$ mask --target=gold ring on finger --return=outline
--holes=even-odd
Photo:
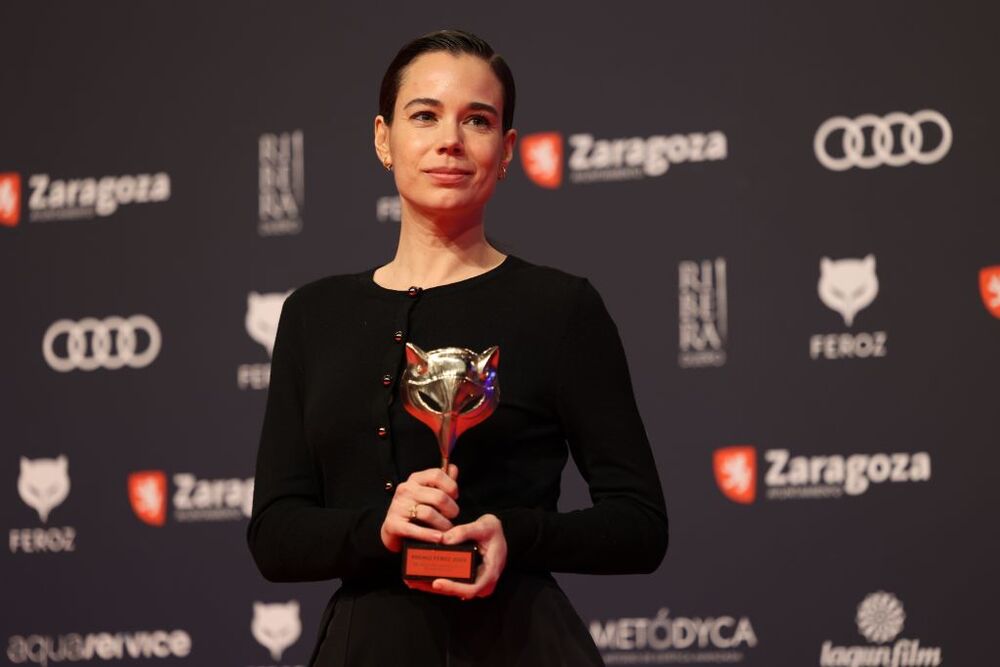
[[[417,508],[419,507],[419,503],[413,505],[410,509],[409,514],[409,518],[411,521],[417,518]]]

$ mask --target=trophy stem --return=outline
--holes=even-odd
[[[453,417],[453,413],[447,412],[442,415],[442,419],[438,433],[438,441],[442,462],[442,469],[447,473],[450,454],[457,438],[456,431],[456,422]]]

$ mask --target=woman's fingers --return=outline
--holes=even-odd
[[[446,579],[437,579],[431,582],[433,592],[469,599],[475,597],[486,597],[493,593],[506,563],[507,545],[500,521],[493,515],[486,514],[473,523],[456,526],[442,535],[442,544],[456,544],[467,540],[476,542],[479,546],[483,560],[477,571],[476,580],[470,584],[457,582]]]
[[[419,525],[401,517],[394,517],[387,522],[387,526],[391,535],[398,538],[409,538],[426,542],[439,543],[443,534],[440,530],[430,527]]]
[[[410,499],[404,499],[398,506],[398,515],[402,517],[406,522],[418,522],[443,532],[450,530],[453,526],[452,522],[435,507],[427,503],[411,502]],[[454,513],[457,515],[457,506]]]
[[[454,499],[438,489],[429,487],[414,487],[405,495],[415,503],[430,506],[448,518],[456,518],[459,512],[459,508]]]
[[[450,463],[447,471],[436,468],[416,472],[410,475],[407,480],[397,486],[381,530],[382,540],[387,549],[395,553],[401,549],[401,538],[409,538],[436,543],[440,541],[443,533],[453,528],[451,520],[458,516],[459,508],[455,500],[458,496],[457,476],[458,467]]]
[[[441,543],[448,544],[456,544],[467,541],[485,542],[489,540],[499,528],[499,521],[496,526],[487,523],[482,518],[474,522],[467,524],[461,524],[452,528],[446,532]]]
[[[427,486],[439,489],[452,498],[458,499],[457,468],[453,464],[449,464],[449,473],[454,469],[454,478],[453,476],[438,468],[425,470],[412,473],[404,484],[414,484],[420,486]]]
[[[439,515],[448,520],[446,526],[439,526],[443,530],[447,530],[452,527],[450,520],[458,516],[459,510],[458,504],[449,496],[439,489],[411,484],[406,484],[400,486],[393,500],[390,511],[394,511],[410,519],[417,519],[426,520],[425,508],[430,509],[434,515]],[[411,512],[415,507],[419,516],[411,516]]]

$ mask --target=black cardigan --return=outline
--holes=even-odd
[[[252,514],[247,533],[249,547],[262,574],[270,581],[302,581],[341,578],[344,582],[399,581],[399,555],[390,553],[381,542],[380,529],[395,485],[415,471],[440,465],[434,433],[402,409],[397,380],[405,365],[404,342],[411,341],[425,351],[453,345],[479,351],[498,344],[500,402],[494,414],[459,437],[452,459],[459,468],[459,524],[491,512],[500,518],[509,548],[506,572],[645,573],[657,568],[667,548],[667,521],[662,492],[645,430],[635,404],[628,366],[617,328],[589,280],[509,255],[499,266],[475,277],[422,290],[388,290],[372,280],[374,270],[328,277],[299,288],[284,302],[273,352],[270,384],[257,461]],[[561,473],[570,452],[589,486],[593,507],[570,512],[557,512]]]

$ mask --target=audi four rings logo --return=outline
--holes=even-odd
[[[147,366],[155,360],[161,348],[161,333],[157,325],[150,317],[143,315],[134,315],[127,318],[114,316],[103,319],[85,318],[77,322],[66,319],[56,321],[47,330],[44,336],[42,347],[44,358],[51,368],[60,372],[68,372],[75,369],[90,371],[101,367],[112,370],[124,367],[141,368]],[[141,351],[137,351],[139,344],[138,331],[144,331],[147,339]]]
[[[952,143],[952,129],[946,118],[939,112],[932,110],[922,110],[912,114],[893,112],[881,117],[866,113],[853,119],[842,116],[833,117],[821,124],[814,137],[814,148],[818,161],[829,170],[843,171],[853,167],[869,169],[884,165],[899,167],[914,162],[925,165],[940,161],[948,152]],[[925,144],[924,126],[937,125],[941,136],[936,146],[930,147]],[[829,138],[841,132],[842,156],[831,155],[828,149]],[[900,129],[899,136],[900,145],[897,150],[894,129],[897,125]],[[870,139],[866,139],[865,130],[871,128]]]

